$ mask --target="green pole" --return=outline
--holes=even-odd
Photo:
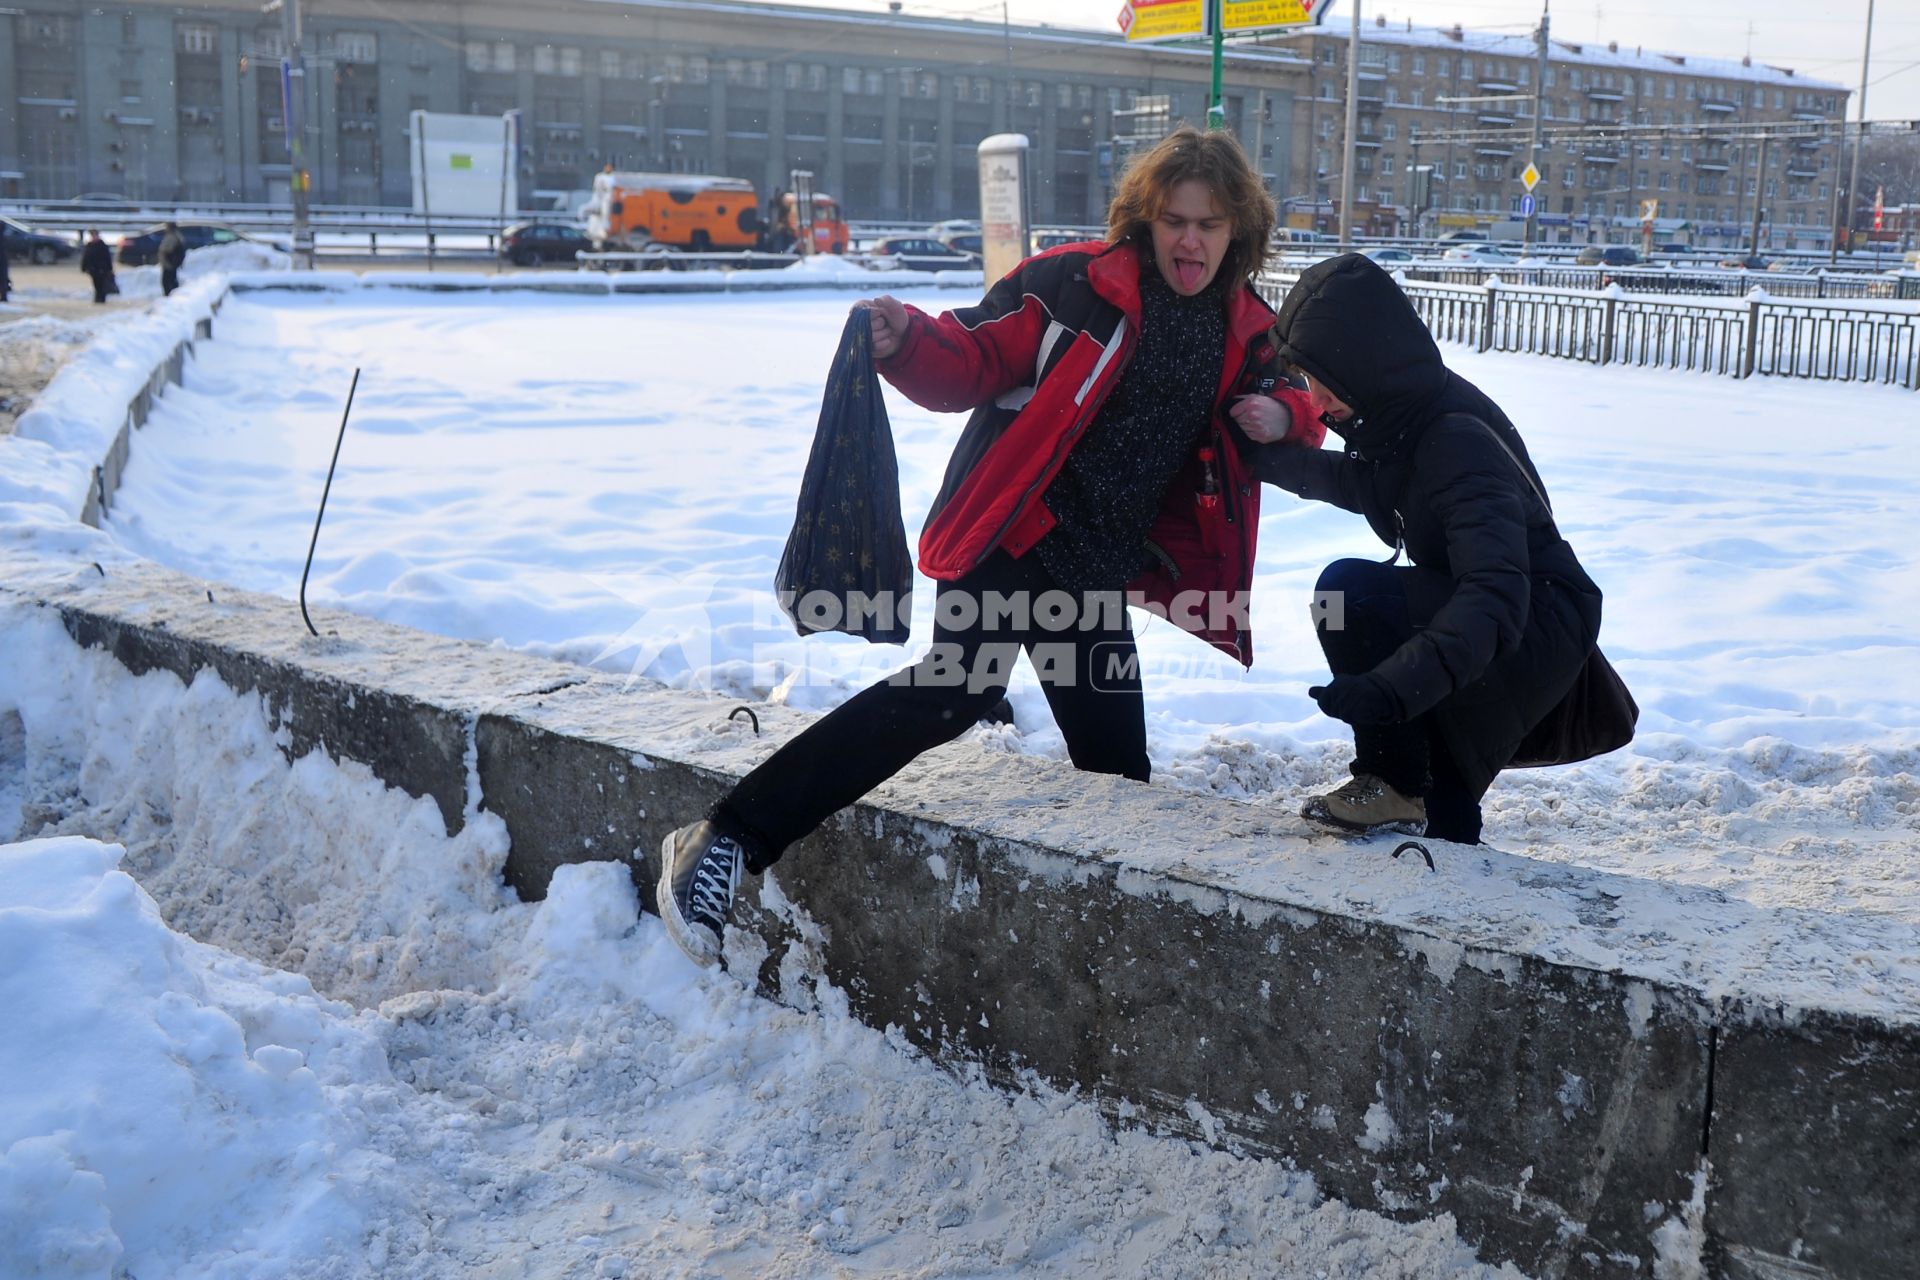
[[[1223,47],[1224,41],[1223,0],[1208,0],[1208,14],[1212,29],[1212,72],[1211,99],[1207,114],[1208,130],[1221,130],[1225,128],[1225,115],[1222,90],[1223,78]]]

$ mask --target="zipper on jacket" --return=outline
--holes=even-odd
[[[1078,414],[1069,430],[1063,434],[1043,472],[1053,471],[1107,397],[1104,392],[1089,407],[1082,401],[1082,412]],[[1042,483],[1037,478],[1026,490],[1008,518],[995,532],[981,555],[974,561],[969,570],[977,568],[998,549],[1007,532],[1027,508]],[[1122,370],[1134,347],[1134,326],[1126,322],[1123,315],[1124,330],[1121,335],[1122,350],[1117,358],[1104,359],[1096,364],[1110,364]]]

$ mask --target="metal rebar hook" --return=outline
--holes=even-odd
[[[355,368],[321,499],[299,588],[299,603],[302,616],[311,634],[317,638],[320,634],[312,622],[306,605],[306,589],[324,513],[360,374],[360,368]]]

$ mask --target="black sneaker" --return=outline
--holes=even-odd
[[[1302,817],[1321,826],[1347,833],[1395,832],[1417,836],[1426,833],[1426,807],[1424,798],[1405,796],[1383,780],[1371,774],[1357,774],[1339,788],[1308,800],[1301,810]]]
[[[703,966],[712,966],[720,960],[723,929],[744,869],[745,851],[738,841],[719,832],[711,822],[702,820],[673,832],[662,843],[661,871],[656,888],[656,906],[671,938],[690,959]]]

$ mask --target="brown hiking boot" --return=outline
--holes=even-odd
[[[1397,832],[1416,836],[1424,834],[1426,825],[1426,806],[1423,798],[1405,796],[1378,777],[1368,774],[1357,774],[1339,788],[1308,800],[1301,810],[1302,816],[1310,821],[1337,831],[1354,834]]]

